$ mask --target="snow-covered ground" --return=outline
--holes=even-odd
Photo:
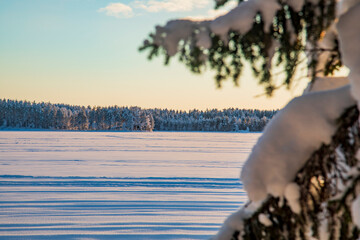
[[[130,133],[122,132],[57,132],[35,131],[0,131],[0,239],[206,239],[215,234],[225,218],[246,202],[247,198],[242,186],[238,180],[240,169],[260,134],[256,133],[219,133],[177,132]]]

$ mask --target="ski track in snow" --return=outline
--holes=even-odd
[[[226,217],[247,201],[247,197],[238,178],[242,166],[260,133],[230,133],[170,132],[137,133],[115,132],[86,132],[0,131],[0,239],[206,239],[215,234]]]

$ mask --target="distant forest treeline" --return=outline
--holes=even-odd
[[[0,99],[0,128],[4,129],[9,128],[55,129],[64,130],[105,130],[128,131],[150,131],[154,130],[159,131],[238,131],[242,130],[253,131],[262,131],[265,126],[271,118],[275,115],[276,111],[269,111],[238,109],[210,110],[202,111],[198,110],[184,111],[179,111],[164,109],[142,109],[138,107],[120,107],[116,106],[106,107],[93,107],[75,106],[62,104],[40,103],[35,102]]]

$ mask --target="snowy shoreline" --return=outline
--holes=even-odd
[[[112,132],[137,133],[147,133],[151,132],[166,133],[213,133],[263,133],[260,131],[248,131],[244,130],[234,131],[159,131],[155,130],[151,131],[137,131],[117,130],[72,130],[52,129],[42,129],[22,128],[0,128],[0,132],[3,131],[24,131],[29,132],[33,131],[36,132],[64,132]]]

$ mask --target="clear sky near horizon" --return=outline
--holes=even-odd
[[[106,106],[110,105],[127,106],[137,106],[145,108],[195,109],[220,108],[242,108],[275,109],[283,107],[290,99],[301,93],[306,83],[305,80],[291,91],[283,89],[276,92],[274,97],[254,97],[264,92],[262,87],[257,85],[250,72],[246,70],[240,80],[240,87],[234,87],[230,78],[221,89],[217,89],[213,78],[214,73],[209,70],[201,75],[193,74],[175,59],[171,61],[170,66],[163,66],[163,57],[148,61],[146,52],[140,53],[137,49],[157,24],[163,24],[170,19],[190,17],[214,16],[213,0],[134,0],[130,1],[86,0],[31,0],[0,0],[0,98],[61,103],[76,105]]]

